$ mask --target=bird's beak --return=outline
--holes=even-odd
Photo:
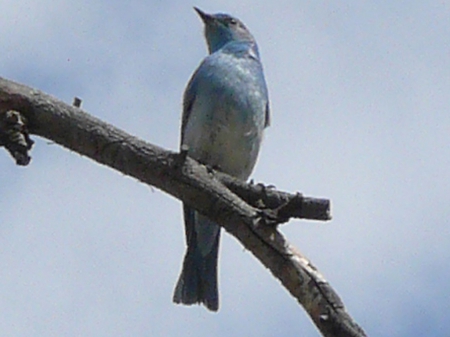
[[[201,18],[205,25],[206,24],[210,23],[214,20],[213,16],[204,12],[198,8],[196,7],[194,7],[195,10]]]

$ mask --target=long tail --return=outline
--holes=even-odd
[[[195,211],[185,206],[184,207],[184,214],[186,234],[186,239],[188,247],[183,264],[183,268],[174,292],[173,299],[174,303],[181,303],[189,305],[197,303],[203,303],[210,310],[217,311],[219,305],[217,279],[217,266],[220,232],[220,227]]]

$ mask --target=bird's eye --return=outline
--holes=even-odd
[[[232,25],[236,25],[237,24],[237,20],[232,18],[230,20],[229,18],[229,23]]]

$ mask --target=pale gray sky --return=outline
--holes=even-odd
[[[178,145],[182,93],[191,73],[206,54],[201,22],[192,9],[193,4],[208,12],[228,12],[243,20],[258,40],[270,92],[272,120],[253,179],[284,189],[332,199],[334,220],[329,223],[293,221],[280,229],[317,266],[342,297],[349,311],[371,336],[448,336],[450,332],[449,310],[450,211],[448,206],[450,186],[450,19],[450,1],[348,1],[339,5],[321,1],[203,1],[192,3],[181,1],[121,1],[5,0],[0,6],[0,76],[31,85],[70,103],[75,95],[82,97],[84,110],[152,143],[174,150]],[[0,314],[0,330],[4,336],[291,336],[320,336],[304,312],[263,266],[225,233],[220,254],[220,281],[221,307],[218,314],[211,314],[202,307],[182,307],[171,304],[172,290],[178,277],[185,249],[180,203],[173,198],[39,138],[27,168],[16,167],[5,151],[0,157]]]

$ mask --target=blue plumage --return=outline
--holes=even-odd
[[[231,16],[224,14],[209,15],[196,8],[205,25],[205,36],[210,54],[203,61],[193,75],[187,86],[184,95],[181,137],[181,145],[187,145],[189,156],[203,163],[218,168],[222,171],[244,180],[248,178],[256,162],[265,127],[269,126],[269,107],[268,94],[256,41],[242,22]],[[183,268],[174,293],[174,302],[186,304],[203,303],[209,310],[218,311],[217,262],[220,233],[220,227],[197,212],[184,206],[186,237],[188,248],[183,264]]]

